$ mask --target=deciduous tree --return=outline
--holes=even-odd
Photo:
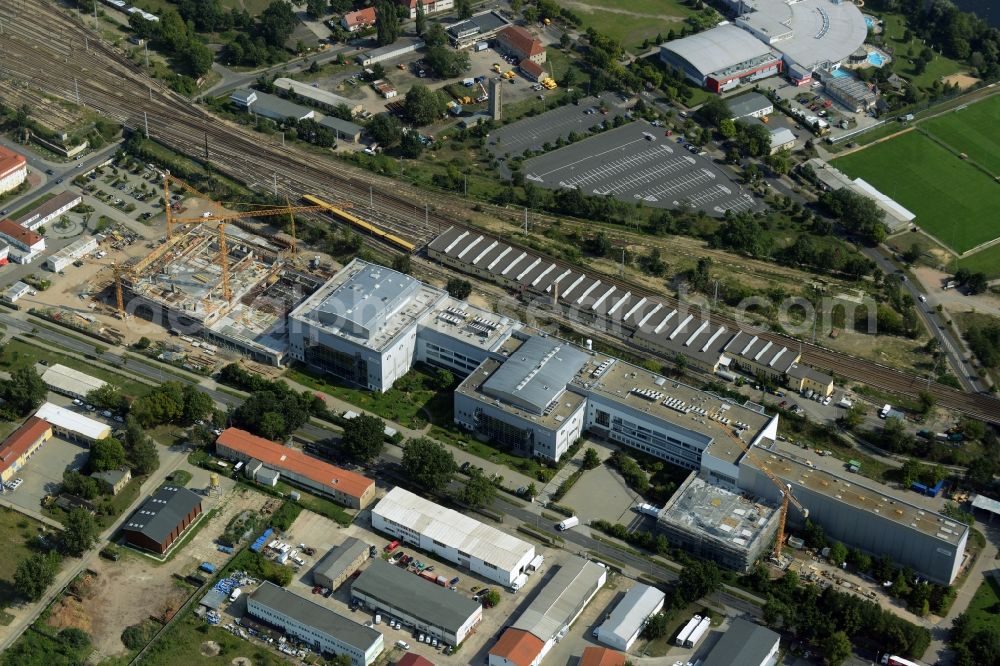
[[[343,429],[342,448],[344,454],[353,460],[366,463],[375,459],[383,451],[385,436],[384,432],[385,424],[383,420],[374,416],[366,414],[362,414],[346,422]]]
[[[457,468],[453,455],[442,445],[427,438],[419,438],[408,441],[404,448],[402,466],[408,477],[420,485],[430,490],[439,490],[445,488],[451,480]]]

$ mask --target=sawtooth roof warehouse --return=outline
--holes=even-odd
[[[524,324],[454,299],[442,290],[392,270],[355,259],[290,314],[290,355],[318,370],[377,391],[385,391],[419,361],[447,369],[464,378],[453,395],[455,423],[522,455],[557,460],[585,432],[641,451],[695,472],[713,488],[760,498],[761,507],[773,506],[778,490],[745,459],[744,448],[772,449],[780,420],[752,402],[739,403],[528,328]],[[664,353],[683,353],[706,374],[732,368],[786,379],[800,357],[796,351],[743,330],[729,330],[654,300],[618,291],[595,276],[556,265],[552,261],[494,239],[451,228],[428,246],[430,256],[454,267],[517,288],[548,296],[554,303],[614,321],[635,344]],[[815,516],[824,515],[827,535],[877,555],[887,553],[929,579],[949,584],[962,561],[968,529],[932,512],[914,521],[907,501],[872,490],[867,497],[884,497],[884,502],[841,501],[841,488],[855,479],[822,476],[773,459],[771,472],[802,488],[800,499]],[[396,488],[373,508],[373,526],[508,586],[534,557],[531,545]],[[722,563],[742,570],[766,535],[754,533]],[[714,515],[706,515],[707,527],[682,527],[697,544],[716,537]],[[794,522],[803,520],[793,511],[788,518]]]

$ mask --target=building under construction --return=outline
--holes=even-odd
[[[279,365],[283,362],[287,346],[285,323],[287,312],[318,287],[323,280],[297,270],[281,256],[284,248],[230,224],[225,225],[225,259],[221,254],[220,235],[214,223],[197,226],[168,238],[150,254],[125,266],[119,272],[127,314],[148,319],[170,330],[189,335],[200,335],[213,342],[264,363]]]
[[[771,544],[778,528],[779,512],[774,506],[743,494],[736,493],[711,483],[692,473],[676,492],[658,516],[658,527],[672,544],[678,545],[698,555],[715,561],[731,569],[746,572]]]

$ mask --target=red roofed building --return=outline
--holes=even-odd
[[[454,7],[454,0],[423,0],[423,5],[425,14],[429,14],[449,10]],[[409,19],[416,19],[416,9],[418,0],[398,0],[401,5],[409,9]]]
[[[434,663],[424,657],[414,653],[409,652],[396,662],[396,666],[434,666]]]
[[[52,436],[52,430],[50,424],[40,418],[32,416],[0,445],[0,482],[6,482],[13,478],[40,446]]]
[[[623,654],[607,648],[590,646],[585,649],[577,666],[624,666],[626,659]]]
[[[294,449],[236,428],[228,428],[219,435],[216,445],[218,455],[247,463],[254,459],[260,461],[265,467],[278,472],[289,481],[323,494],[346,506],[360,509],[366,507],[375,497],[375,482],[362,475],[348,471]]]
[[[44,237],[24,227],[9,219],[1,219],[0,224],[0,239],[10,244],[12,249],[11,256],[16,261],[20,261],[15,254],[32,255],[44,251],[45,247]]]
[[[529,79],[536,82],[540,81],[546,77],[546,71],[541,65],[531,60],[524,59],[519,63],[519,67],[523,74]]]
[[[497,33],[496,39],[499,50],[514,57],[519,61],[524,60],[530,60],[540,65],[546,62],[546,52],[540,41],[536,38],[525,28],[513,25],[505,28]]]
[[[377,20],[375,8],[373,6],[350,12],[344,14],[341,20],[341,25],[350,32],[353,32],[376,25]]]
[[[25,158],[21,155],[0,145],[0,194],[13,190],[25,181],[27,174],[27,163]]]
[[[542,640],[527,631],[510,628],[505,631],[499,640],[489,652],[489,666],[536,666],[541,660],[544,644]]]

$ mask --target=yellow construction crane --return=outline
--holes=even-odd
[[[782,552],[789,503],[793,504],[802,512],[804,517],[808,517],[809,511],[792,494],[791,485],[784,482],[769,470],[767,466],[752,452],[751,446],[732,433],[728,427],[721,423],[717,423],[721,430],[745,452],[749,460],[768,477],[768,479],[778,487],[782,497],[779,516],[779,522],[773,554],[774,559],[779,562]]]
[[[291,252],[294,262],[297,257],[294,214],[299,212],[324,211],[328,207],[319,205],[290,206],[286,197],[286,207],[266,207],[254,210],[235,212],[224,211],[221,204],[212,203],[217,206],[216,212],[206,212],[197,217],[174,217],[170,198],[170,181],[176,182],[200,198],[212,201],[183,181],[170,175],[169,171],[164,171],[163,182],[168,244],[173,237],[175,229],[181,226],[213,223],[217,224],[218,242],[220,250],[219,260],[221,272],[221,284],[224,298],[228,301],[232,301],[232,293],[229,285],[228,254],[225,227],[226,221],[246,218],[275,216],[288,214],[291,219],[291,233],[292,237]],[[257,205],[255,204],[236,204],[240,205]]]

